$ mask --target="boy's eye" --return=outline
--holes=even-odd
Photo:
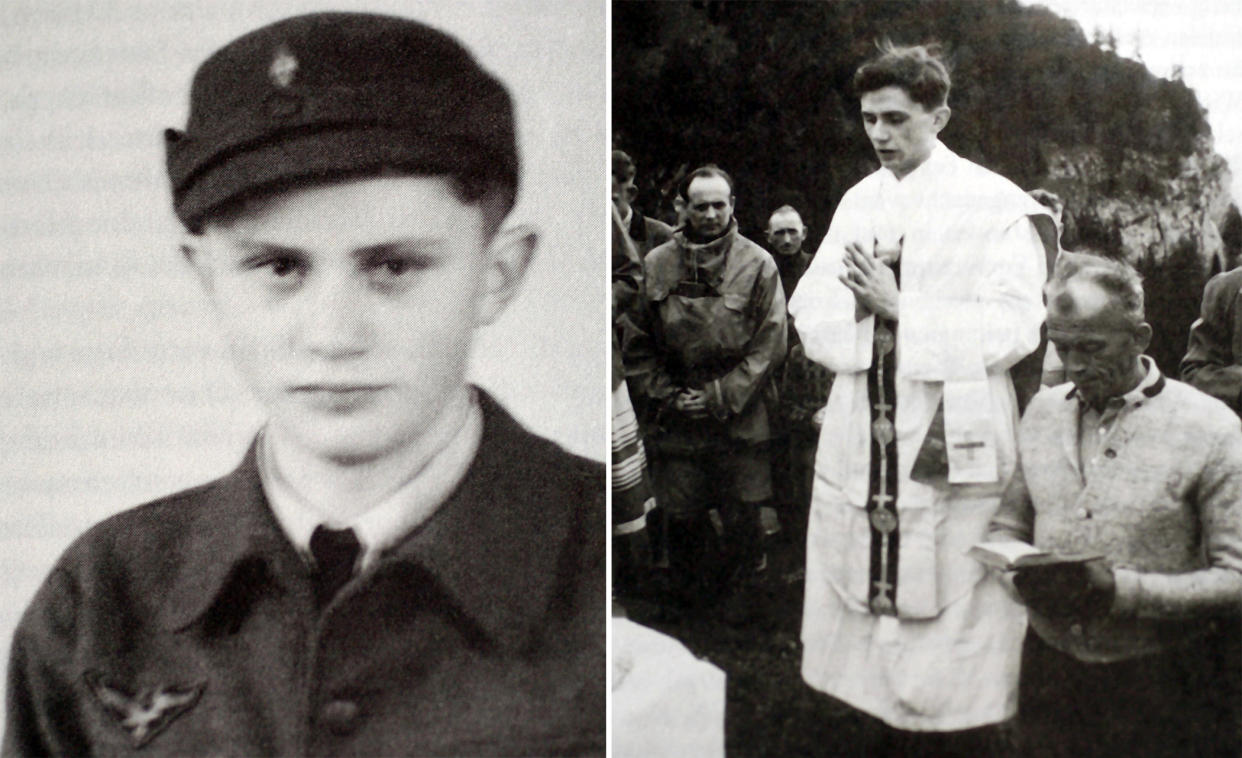
[[[295,272],[298,267],[297,261],[289,258],[281,258],[270,261],[267,265],[274,275],[282,277]]]
[[[409,262],[402,259],[392,259],[384,262],[384,266],[388,273],[395,275],[400,275],[406,272],[410,267]]]
[[[283,278],[301,271],[303,267],[302,261],[292,256],[271,256],[253,260],[248,263],[248,267],[257,270],[262,270],[279,278]]]
[[[385,276],[399,277],[409,273],[419,271],[429,267],[431,261],[419,256],[396,256],[377,259],[369,263],[372,269]]]

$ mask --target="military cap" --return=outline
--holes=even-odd
[[[409,19],[362,13],[316,13],[286,19],[244,35],[213,54],[197,70],[191,88],[187,128],[165,130],[166,161],[176,215],[189,228],[195,230],[207,213],[245,195],[302,180],[364,173],[385,167],[493,183],[508,190],[510,204],[517,185],[518,163],[511,98],[503,85],[480,67],[467,50],[450,35]]]

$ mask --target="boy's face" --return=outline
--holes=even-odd
[[[368,178],[287,191],[252,202],[227,223],[209,224],[201,236],[190,238],[186,251],[219,315],[235,363],[269,413],[272,430],[320,457],[342,462],[367,462],[417,443],[445,408],[464,391],[468,355],[474,328],[493,321],[513,294],[533,247],[533,235],[504,235],[485,240],[483,211],[478,203],[462,204],[449,181],[439,176]]]

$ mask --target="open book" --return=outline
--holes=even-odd
[[[1001,570],[1072,563],[1081,563],[1104,557],[1098,554],[1067,555],[1045,552],[1027,543],[1014,540],[1003,540],[977,543],[968,550],[966,555],[988,566]]]

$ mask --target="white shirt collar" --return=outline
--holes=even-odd
[[[900,247],[908,225],[915,222],[916,213],[925,205],[928,188],[936,188],[938,168],[944,158],[953,154],[937,139],[927,158],[900,181],[889,168],[881,168],[879,176],[878,192],[875,200],[877,212],[873,215],[875,240],[878,246],[885,248]]]
[[[275,457],[269,449],[270,439],[262,430],[257,448],[257,465],[264,493],[277,522],[301,555],[310,563],[309,541],[316,527],[322,524],[332,528],[353,528],[362,548],[358,571],[366,570],[387,550],[395,545],[432,515],[462,480],[477,452],[482,432],[482,413],[473,390],[465,420],[433,457],[405,483],[383,501],[350,522],[329,521],[305,499],[281,473],[275,464]]]

